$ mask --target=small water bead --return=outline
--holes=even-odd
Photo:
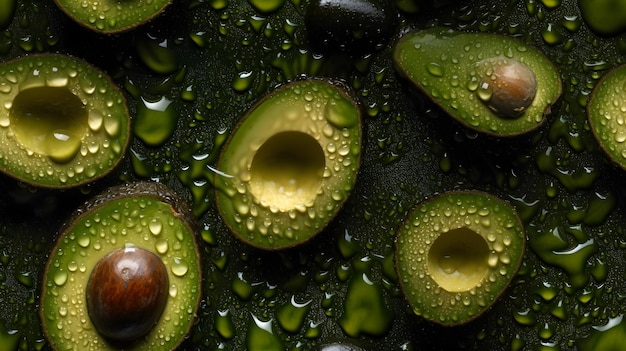
[[[153,235],[160,235],[163,228],[163,226],[160,220],[155,218],[153,218],[150,222],[148,226],[149,230]]]
[[[54,274],[53,279],[54,283],[58,286],[62,286],[67,282],[68,278],[68,272],[64,270],[59,270]]]
[[[427,72],[436,77],[443,77],[445,71],[442,65],[438,63],[432,62],[431,62],[426,65]]]
[[[174,275],[180,277],[184,276],[188,271],[189,267],[187,263],[181,258],[177,257],[174,257],[172,265],[171,270]]]

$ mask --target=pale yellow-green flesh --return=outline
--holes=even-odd
[[[428,252],[428,272],[436,283],[445,290],[451,292],[459,292],[468,291],[478,285],[489,272],[489,247],[487,241],[479,234],[466,227],[463,227],[443,233],[436,238]]]
[[[153,252],[159,256],[168,270],[169,294],[166,307],[157,325],[144,337],[128,350],[170,350],[177,346],[187,333],[196,313],[196,307],[199,300],[201,276],[193,231],[172,212],[171,206],[151,196],[143,195],[112,200],[81,216],[59,239],[59,243],[50,256],[42,294],[42,321],[49,340],[57,350],[81,349],[86,351],[107,350],[116,350],[99,335],[91,322],[87,312],[85,291],[92,268],[106,254],[130,244]]]
[[[124,0],[120,1],[114,0],[56,0],[57,5],[62,9],[76,21],[81,24],[94,30],[105,33],[112,33],[127,30],[149,20],[157,15],[165,9],[171,2],[171,0]]]
[[[272,249],[290,246],[308,239],[319,231],[330,221],[353,187],[359,165],[361,136],[360,123],[360,113],[357,106],[345,95],[332,85],[319,81],[302,81],[287,86],[270,95],[251,110],[234,132],[219,161],[218,168],[221,173],[216,176],[218,191],[217,198],[220,211],[227,225],[241,238],[255,246]]]
[[[456,32],[441,28],[434,28],[420,32],[409,33],[402,38],[394,49],[394,60],[399,71],[408,78],[454,118],[464,125],[478,131],[499,136],[511,136],[534,130],[544,122],[546,113],[561,94],[561,82],[559,73],[553,64],[539,51],[512,38],[490,34]],[[522,116],[515,118],[503,118],[489,108],[488,104],[481,100],[481,80],[489,73],[485,63],[492,62],[496,63],[504,60],[515,60],[529,67],[535,75],[537,82],[537,89],[535,97]]]
[[[590,125],[599,144],[615,163],[626,170],[626,64],[607,74],[596,87],[588,106],[588,114]]]
[[[50,187],[67,187],[86,183],[103,175],[116,165],[123,156],[129,137],[129,118],[124,97],[116,86],[103,74],[82,61],[59,55],[32,55],[0,66],[0,170],[27,183]]]
[[[479,192],[455,192],[441,195],[418,206],[410,215],[399,231],[396,243],[396,261],[400,282],[404,292],[415,313],[439,324],[448,325],[460,324],[475,318],[492,305],[516,273],[524,253],[525,237],[523,226],[513,208],[495,197]]]

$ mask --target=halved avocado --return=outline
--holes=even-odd
[[[396,45],[394,51],[394,62],[399,72],[406,77],[451,116],[465,126],[480,132],[497,136],[515,136],[535,130],[545,122],[545,116],[550,113],[551,107],[558,99],[562,90],[560,75],[553,63],[541,52],[513,38],[498,35],[482,33],[466,33],[436,27],[424,31],[407,33]]]
[[[143,182],[111,188],[84,205],[66,225],[49,257],[43,278],[40,312],[44,332],[52,347],[57,350],[79,349],[84,350],[173,350],[180,344],[190,329],[201,297],[201,265],[195,239],[198,231],[190,208],[163,184]]]
[[[172,0],[151,0],[147,1],[139,0],[126,0],[122,1],[112,0],[55,0],[56,5],[76,22],[85,27],[100,33],[108,34],[117,33],[129,30],[149,21],[163,12],[172,2]]]
[[[588,106],[587,111],[589,123],[596,139],[601,147],[614,163],[626,171],[626,84],[626,65],[622,65],[606,74],[595,87],[592,93]]]
[[[50,54],[38,54],[26,56],[0,65],[0,170],[21,181],[37,186],[53,188],[71,187],[91,182],[107,174],[119,163],[128,145],[130,119],[125,97],[109,77],[86,62],[69,56]]]
[[[265,249],[277,249],[294,246],[310,239],[324,228],[333,218],[347,198],[354,185],[360,163],[361,145],[361,113],[359,107],[343,90],[340,86],[319,80],[304,80],[285,85],[265,97],[248,111],[227,142],[218,161],[215,183],[217,187],[217,205],[222,218],[235,235],[248,244]]]
[[[492,306],[508,285],[518,270],[524,254],[526,238],[523,225],[514,208],[496,197],[479,191],[446,192],[415,207],[397,233],[396,243],[396,267],[401,287],[415,314],[440,325],[451,326],[466,323],[476,318]]]

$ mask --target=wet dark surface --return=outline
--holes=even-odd
[[[37,190],[0,175],[0,350],[49,349],[39,325],[38,307],[43,268],[60,226],[79,204],[108,186],[139,179],[164,182],[188,200],[200,224],[204,295],[196,322],[182,350],[325,350],[337,342],[351,349],[384,350],[594,350],[626,339],[623,318],[626,293],[624,260],[626,252],[623,179],[626,175],[609,161],[594,139],[585,115],[589,95],[605,73],[624,62],[626,38],[618,29],[599,35],[587,26],[577,1],[399,1],[387,4],[399,15],[391,37],[381,45],[365,45],[362,52],[318,50],[311,42],[305,21],[306,1],[177,1],[159,18],[131,32],[110,36],[99,35],[73,23],[49,1],[18,1],[14,16],[6,16],[14,0],[0,0],[0,62],[38,51],[77,55],[108,73],[127,95],[136,134],[120,167],[105,178],[80,189],[61,191]],[[364,112],[363,160],[356,186],[342,211],[322,234],[303,246],[279,252],[266,252],[246,246],[232,236],[219,218],[214,204],[213,171],[222,144],[246,110],[275,87],[302,75],[343,80],[357,96]],[[528,246],[520,271],[498,302],[481,317],[462,327],[440,328],[412,315],[398,285],[393,265],[393,240],[397,229],[414,206],[439,192],[462,189],[483,190],[509,202],[517,209],[526,227]],[[563,93],[544,126],[530,135],[504,140],[470,131],[457,124],[396,73],[391,58],[394,43],[406,31],[440,25],[464,31],[498,33],[513,36],[545,53],[561,72]],[[156,135],[150,134],[150,122],[165,126]],[[164,112],[145,102],[160,102]]]

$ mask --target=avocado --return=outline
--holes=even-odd
[[[357,56],[366,54],[380,49],[386,45],[396,29],[397,23],[397,13],[391,3],[386,0],[315,0],[308,2],[305,11],[304,18],[309,40],[316,49],[328,52],[340,51]]]
[[[37,54],[25,56],[0,65],[0,138],[0,171],[34,186],[53,188],[63,188],[76,186],[91,182],[106,175],[117,165],[125,153],[129,140],[130,119],[125,97],[107,75],[84,61],[73,57],[54,54]]]
[[[122,32],[130,30],[144,23],[149,21],[163,12],[172,2],[172,0],[153,0],[149,1],[133,0],[118,1],[112,0],[87,0],[83,1],[65,0],[55,0],[56,5],[72,19],[77,23],[96,32],[106,34],[110,34]]]
[[[626,119],[626,93],[624,89],[624,81],[626,81],[626,65],[622,65],[605,74],[595,87],[592,93],[588,104],[587,113],[590,126],[596,139],[601,147],[614,163],[626,171],[626,125],[623,124]]]
[[[562,85],[559,72],[553,64],[543,53],[513,38],[499,35],[482,33],[467,33],[436,27],[427,30],[408,33],[401,38],[394,48],[394,62],[398,71],[422,91],[452,117],[466,127],[482,133],[502,137],[514,136],[530,132],[543,124],[562,91]]]
[[[182,342],[191,327],[201,296],[201,266],[195,237],[198,231],[193,215],[187,205],[171,190],[159,183],[140,182],[110,188],[78,209],[62,230],[48,259],[43,277],[40,310],[40,316],[45,334],[52,347],[57,350],[73,349],[79,345],[81,350],[109,350],[121,348],[131,350],[173,350]]]
[[[227,141],[218,161],[215,179],[218,209],[225,223],[237,237],[250,245],[269,250],[290,247],[309,240],[326,226],[333,218],[347,198],[354,185],[360,164],[361,146],[361,113],[358,106],[340,85],[314,79],[309,79],[286,84],[263,98],[246,113]]]
[[[578,5],[580,8],[580,12],[583,18],[591,30],[600,35],[613,36],[623,33],[626,28],[626,2],[619,0],[578,0]]]
[[[509,284],[520,266],[524,254],[526,238],[523,225],[514,208],[495,196],[478,191],[459,191],[443,193],[420,204],[411,212],[397,233],[395,252],[396,267],[401,287],[415,314],[435,323],[450,326],[466,323],[476,318],[492,306]]]

